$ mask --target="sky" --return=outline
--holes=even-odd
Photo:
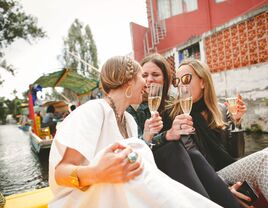
[[[29,84],[34,82],[37,78],[44,74],[59,70],[62,64],[58,61],[57,57],[62,54],[63,44],[63,38],[67,36],[70,25],[74,22],[75,18],[79,19],[84,25],[89,24],[97,47],[100,66],[110,57],[117,55],[125,55],[132,52],[132,45],[130,31],[130,21],[147,27],[148,23],[147,20],[146,5],[145,0],[20,0],[24,11],[28,14],[35,16],[38,20],[38,26],[43,28],[46,32],[48,37],[35,41],[31,44],[23,40],[18,40],[5,50],[6,60],[16,68],[17,73],[14,77],[8,73],[0,71],[2,76],[5,80],[4,84],[0,87],[0,97],[6,97],[11,99],[15,96],[11,94],[15,88],[18,92],[18,96],[21,97],[21,93],[27,91]]]

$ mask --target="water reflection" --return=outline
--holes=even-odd
[[[0,127],[0,190],[5,196],[17,193],[25,192],[27,190],[32,190],[38,188],[46,187],[48,184],[48,152],[44,153],[40,158],[32,151],[31,147],[28,133],[22,131],[18,129],[16,125],[5,125]]]
[[[262,149],[266,147],[268,147],[268,134],[261,134],[255,133],[249,134],[245,133],[245,154],[247,155]]]
[[[44,152],[39,158],[31,149],[30,140],[28,134],[18,129],[16,125],[0,125],[0,191],[6,196],[17,193],[21,193],[23,192],[48,186],[48,152]],[[256,151],[268,147],[268,134],[251,134],[249,135],[245,134],[245,140],[246,142],[245,148],[246,155]]]

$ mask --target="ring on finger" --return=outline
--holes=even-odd
[[[135,163],[137,161],[138,155],[136,152],[132,152],[130,153],[129,153],[127,157],[129,162],[131,163]]]

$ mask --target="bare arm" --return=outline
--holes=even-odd
[[[75,187],[71,182],[71,175],[74,170],[77,169],[77,177],[79,178],[80,186],[89,186],[93,184],[102,183],[117,183],[126,182],[136,177],[142,172],[143,168],[141,164],[141,160],[140,156],[135,163],[131,163],[127,160],[127,156],[132,150],[121,145],[117,143],[108,147],[107,147],[96,164],[94,165],[90,164],[86,166],[79,165],[86,159],[79,152],[73,149],[67,148],[67,149],[62,160],[59,164],[55,169],[55,179],[58,184],[64,186]],[[118,149],[122,149],[118,154],[114,151]]]

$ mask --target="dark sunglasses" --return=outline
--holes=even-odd
[[[192,74],[185,74],[180,78],[177,77],[173,78],[173,79],[172,83],[174,87],[178,87],[181,80],[182,84],[187,85],[188,83],[189,85],[192,79]]]

